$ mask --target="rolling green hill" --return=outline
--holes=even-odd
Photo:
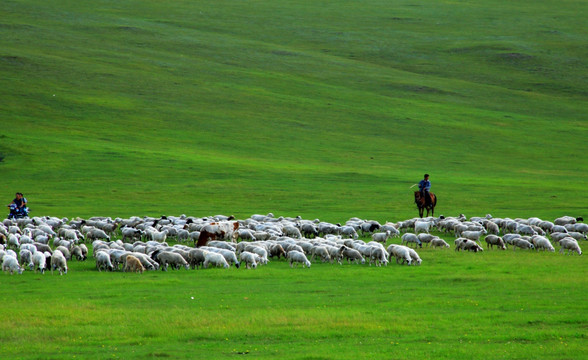
[[[0,172],[6,204],[17,190],[26,193],[34,215],[79,216],[105,215],[114,216],[180,214],[201,216],[222,213],[240,216],[270,212],[339,222],[353,216],[386,220],[416,216],[410,187],[428,171],[439,199],[438,214],[557,217],[565,214],[586,216],[586,152],[588,85],[586,3],[581,1],[311,1],[47,1],[5,0],[0,5]]]

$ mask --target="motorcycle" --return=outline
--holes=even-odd
[[[8,206],[10,210],[10,212],[8,216],[9,219],[15,219],[24,218],[29,216],[29,209],[26,207],[19,208],[14,204],[12,204]]]

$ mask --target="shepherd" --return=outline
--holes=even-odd
[[[424,174],[424,178],[418,183],[419,191],[415,191],[415,202],[419,210],[419,215],[422,219],[425,208],[427,211],[427,216],[429,216],[429,212],[431,212],[431,215],[434,216],[434,209],[437,200],[435,194],[430,192],[431,184],[429,180],[429,174]]]

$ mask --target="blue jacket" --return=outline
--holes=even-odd
[[[430,191],[431,186],[431,182],[428,180],[424,180],[424,179],[419,182],[419,189],[422,193],[423,190],[428,191]]]

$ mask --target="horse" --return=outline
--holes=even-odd
[[[415,197],[415,203],[418,207],[419,213],[420,218],[423,218],[423,214],[425,209],[427,210],[427,215],[426,213],[427,218],[429,216],[429,212],[431,212],[431,216],[434,216],[434,209],[436,205],[437,201],[437,197],[434,193],[430,192],[431,201],[429,205],[425,207],[425,198],[421,196],[421,195],[420,191],[415,191],[414,195]]]

